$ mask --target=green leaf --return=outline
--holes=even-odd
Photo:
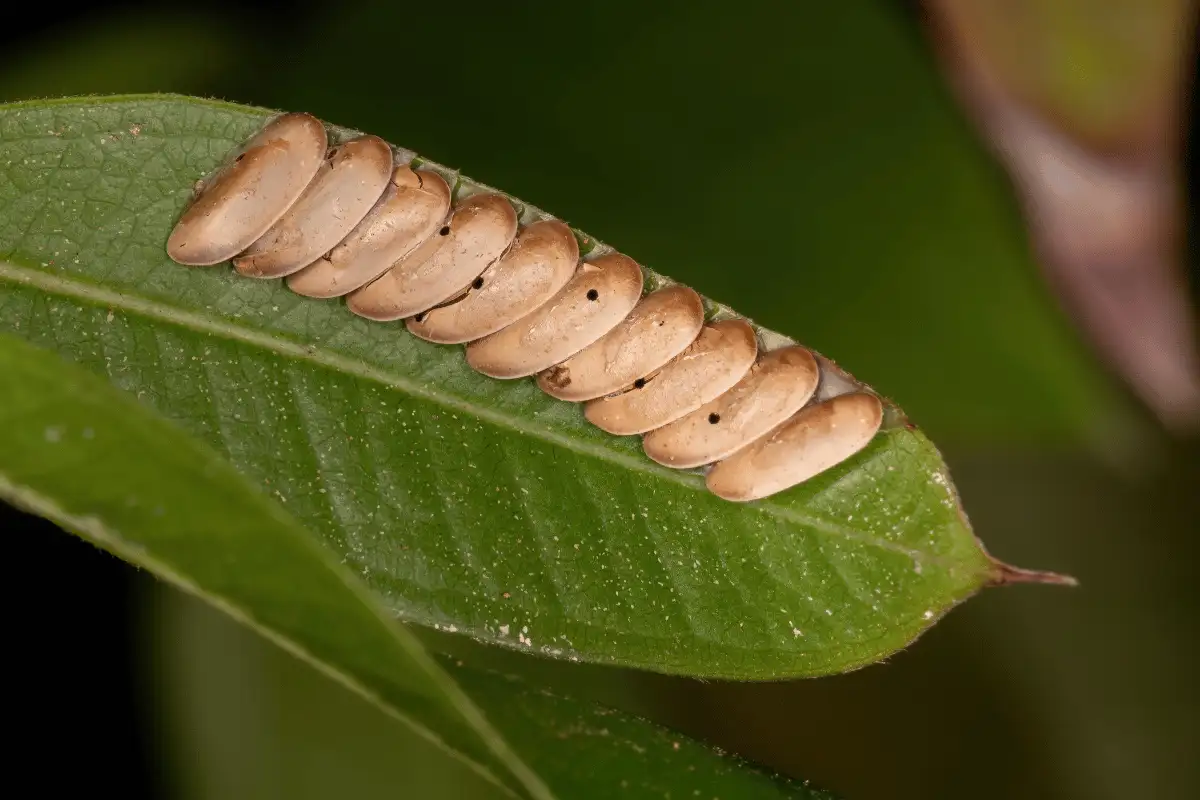
[[[388,619],[374,601],[304,529],[211,450],[89,374],[11,336],[0,334],[0,498],[48,519],[188,592],[198,595],[378,705],[492,780],[529,788],[531,796],[550,797],[538,778],[520,762],[480,713],[408,632]]]
[[[342,796],[365,800],[399,797],[449,797],[472,800],[495,797],[497,792],[397,726],[377,711],[251,632],[176,591],[158,591],[147,606],[154,612],[146,635],[155,650],[155,673],[162,691],[154,705],[161,711],[169,758],[183,771],[178,776],[189,797],[230,799],[283,796],[297,800]],[[730,758],[720,758],[696,742],[616,710],[583,704],[478,666],[442,660],[447,670],[498,725],[515,748],[530,757],[530,765],[566,798],[714,798],[750,800],[782,797],[825,800],[830,796],[796,781],[773,777]]]
[[[398,720],[448,764],[471,769],[495,787],[495,794],[538,798],[611,796],[590,769],[604,767],[607,779],[624,774],[645,792],[680,787],[750,791],[742,797],[811,798],[806,785],[771,777],[644,722],[455,667],[458,678],[467,680],[465,694],[427,654],[413,636],[387,617],[366,591],[276,504],[261,495],[215,453],[91,375],[8,335],[0,335],[0,497],[49,519],[220,609],[356,693],[393,720]],[[572,741],[571,732],[593,731],[599,719],[610,720],[615,748],[592,740]],[[537,758],[536,774],[492,727],[497,724],[525,755]]]
[[[408,336],[400,324],[376,324],[351,316],[341,304],[299,298],[278,283],[243,280],[227,268],[188,269],[169,262],[162,245],[194,182],[259,126],[269,112],[192,98],[149,96],[28,103],[0,108],[0,270],[0,326],[103,375],[217,449],[246,477],[285,504],[403,619],[536,653],[695,675],[751,679],[827,674],[863,666],[902,648],[979,587],[1015,574],[990,559],[970,531],[941,457],[929,441],[897,413],[871,446],[838,468],[771,500],[745,505],[723,502],[704,490],[701,476],[657,467],[642,455],[637,439],[611,437],[586,424],[578,407],[545,397],[531,381],[495,382],[468,369],[460,348],[435,346]]]
[[[742,800],[788,797],[832,800],[832,796],[805,783],[770,776],[736,760],[718,760],[705,746],[641,719],[599,706],[585,706],[574,700],[531,687],[516,677],[458,665],[449,668],[452,675],[492,718],[505,720],[504,731],[530,759],[531,766],[553,786],[587,786],[597,798],[626,797],[669,798],[676,797],[735,798]]]

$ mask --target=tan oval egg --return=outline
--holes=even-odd
[[[509,251],[475,280],[470,291],[460,299],[411,318],[406,323],[409,330],[421,339],[444,344],[457,344],[472,341],[491,334],[531,313],[552,298],[571,278],[579,259],[578,242],[570,228],[562,222],[551,220],[531,224],[522,231]]]
[[[380,199],[392,174],[392,151],[380,137],[367,135],[353,139],[333,148],[301,197],[269,230],[233,262],[238,272],[249,277],[274,278],[286,276],[308,265],[328,252],[346,237]]]
[[[734,386],[754,364],[757,353],[757,340],[753,330],[744,320],[735,319],[718,322],[703,328],[695,342],[658,372],[628,391],[589,402],[585,408],[585,416],[593,424],[607,432],[618,435],[641,434],[672,422],[718,397]]]
[[[445,180],[438,173],[401,166],[394,171],[391,182],[378,202],[344,240],[326,255],[287,278],[288,287],[299,294],[319,298],[339,297],[360,288],[384,273],[398,261],[414,252],[443,226],[450,205],[451,191]]]
[[[222,263],[241,253],[275,224],[301,195],[321,165],[327,148],[327,134],[321,122],[309,114],[288,113],[274,119],[246,144],[241,151],[204,185],[195,201],[185,211],[168,238],[167,251],[172,259],[181,264],[201,266]]]
[[[426,311],[466,290],[470,284],[507,250],[515,237],[518,223],[516,211],[506,198],[498,194],[483,194],[470,197],[458,205],[450,219],[430,241],[428,252],[423,248],[401,260],[376,281],[352,293],[346,301],[350,310],[360,316],[379,321],[402,319]]]
[[[491,377],[509,379],[532,375],[565,360],[599,339],[619,324],[637,303],[643,288],[641,267],[627,256],[613,253],[580,264],[570,281],[555,297],[532,313],[497,332],[468,345],[466,351],[468,363],[478,371]]]
[[[812,354],[800,346],[790,346],[768,353],[729,391],[672,423],[647,433],[643,442],[645,453],[655,461],[674,468],[698,467],[727,457],[761,437],[795,413],[811,398],[819,382],[819,368]]]
[[[882,420],[882,405],[877,397],[866,392],[841,395],[803,410],[767,435],[714,466],[707,476],[706,484],[713,493],[726,500],[743,502],[762,498],[795,486],[844,461],[863,449],[879,430]]]
[[[618,391],[660,368],[685,349],[695,340],[703,326],[704,310],[700,296],[687,286],[675,285],[654,292],[644,297],[627,317],[603,337],[569,359],[540,373],[537,384],[548,394],[564,401],[579,402],[598,398]]]

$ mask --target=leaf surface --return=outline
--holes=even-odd
[[[923,435],[898,419],[861,454],[806,484],[758,504],[730,504],[705,492],[701,476],[658,467],[643,456],[636,438],[614,438],[584,423],[580,407],[546,398],[531,381],[497,382],[470,371],[459,348],[431,345],[408,335],[401,326],[356,319],[340,303],[300,298],[279,283],[245,280],[227,268],[184,268],[170,262],[162,246],[194,183],[263,123],[266,111],[189,98],[150,96],[17,104],[0,108],[0,259],[0,327],[86,366],[216,448],[239,472],[284,504],[403,619],[542,654],[703,676],[755,679],[828,674],[872,663],[904,646],[999,572],[970,531],[939,453]]]

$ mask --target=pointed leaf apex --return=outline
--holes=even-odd
[[[1043,584],[1075,587],[1079,585],[1078,580],[1072,576],[1050,571],[1022,569],[993,559],[993,568],[992,575],[987,585],[992,586],[1004,586],[1018,584]]]

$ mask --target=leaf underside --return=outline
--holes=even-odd
[[[548,398],[530,381],[494,381],[469,370],[460,347],[433,346],[407,334],[400,323],[376,324],[351,315],[342,303],[299,298],[280,283],[243,279],[227,267],[187,268],[171,263],[162,247],[193,186],[272,112],[191,98],[151,96],[18,104],[0,108],[0,262],[0,327],[104,376],[209,445],[305,524],[402,619],[537,653],[700,676],[757,679],[821,675],[861,667],[900,649],[998,573],[969,529],[941,457],[921,432],[897,423],[850,461],[774,498],[745,505],[724,502],[705,491],[701,475],[660,468],[642,455],[638,438],[614,438],[585,423],[580,407]]]
[[[171,721],[168,746],[190,777],[187,785],[212,785],[205,797],[258,797],[265,783],[278,788],[278,796],[293,798],[353,797],[359,800],[402,796],[420,798],[491,798],[496,795],[469,775],[449,775],[444,761],[380,717],[251,632],[179,592],[155,591],[150,636],[168,677],[161,709]],[[564,798],[725,798],[729,800],[833,800],[833,796],[801,781],[772,776],[732,755],[720,755],[691,739],[610,708],[585,704],[465,659],[442,658],[438,661],[547,783]],[[229,731],[236,731],[238,756],[229,758]],[[321,758],[311,759],[312,749],[319,742]],[[254,703],[238,702],[251,695]]]
[[[803,782],[770,776],[735,758],[716,759],[706,747],[663,728],[601,706],[584,706],[572,699],[528,686],[518,678],[461,664],[455,665],[443,661],[449,673],[492,719],[504,719],[504,734],[527,755],[531,767],[552,785],[591,786],[595,797],[708,797],[747,800],[788,797],[800,800],[835,800],[834,796]]]

